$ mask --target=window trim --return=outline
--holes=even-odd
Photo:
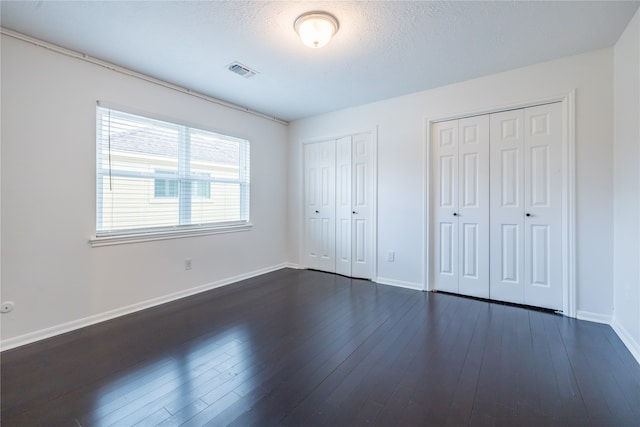
[[[163,229],[157,229],[153,230],[147,229],[136,229],[136,232],[132,232],[127,234],[119,234],[92,236],[89,242],[92,247],[97,247],[126,244],[163,240],[202,236],[207,235],[222,234],[247,231],[251,230],[254,225],[250,222],[243,222],[241,223],[227,223],[224,226],[220,225],[213,227],[181,226],[171,230]]]
[[[240,197],[240,210],[246,209],[248,215],[246,220],[207,223],[181,224],[167,227],[119,229],[96,232],[88,239],[91,246],[95,247],[143,242],[237,232],[248,231],[254,227],[251,221],[250,192],[248,198]],[[214,133],[231,140],[235,140],[240,144],[246,144],[246,149],[240,149],[240,164],[248,165],[246,161],[250,162],[250,151],[251,143],[249,139],[238,135],[230,135],[225,132],[190,122],[155,114],[102,101],[97,101],[97,107],[136,116],[154,121],[160,121],[167,125],[207,132]],[[241,167],[239,179],[204,176],[197,182],[240,184],[241,194],[247,191],[251,191],[249,170]],[[114,171],[110,175],[115,176],[138,177],[143,174],[147,179],[148,173],[140,174],[133,171]],[[99,195],[97,191],[94,206],[96,210],[94,217],[97,224],[98,218]],[[156,173],[149,174],[155,179],[168,179],[164,174]],[[99,157],[96,152],[96,169],[94,175],[97,179],[99,172]],[[165,199],[152,197],[154,200],[161,203]],[[248,204],[246,208],[241,207],[243,203]],[[96,137],[98,133],[98,127],[96,122]],[[180,157],[189,153],[179,153]]]

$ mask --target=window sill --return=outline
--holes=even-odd
[[[226,226],[222,227],[217,227],[194,229],[176,230],[158,231],[143,233],[125,234],[102,236],[94,236],[89,241],[92,247],[96,247],[125,244],[147,242],[152,241],[183,238],[194,237],[208,235],[248,231],[252,228],[252,223],[247,224]]]

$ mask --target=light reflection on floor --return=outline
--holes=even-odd
[[[154,420],[158,422],[169,422],[172,418],[186,420],[196,415],[209,406],[228,395],[241,384],[246,389],[251,389],[258,369],[258,362],[252,357],[251,338],[246,325],[237,325],[212,336],[199,339],[181,354],[174,354],[157,360],[140,363],[137,369],[128,371],[119,378],[100,390],[94,404],[93,419],[84,421],[91,425],[102,426],[129,426],[144,420],[146,426]],[[238,399],[227,398],[229,405]],[[223,404],[219,410],[225,409]]]

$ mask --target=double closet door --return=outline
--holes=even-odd
[[[435,289],[467,295],[562,310],[562,244],[561,240],[562,166],[562,108],[560,103],[545,105],[438,123],[432,127],[434,188],[433,257],[433,277]]]
[[[305,202],[304,246],[306,267],[353,277],[373,279],[373,215],[374,209],[373,196],[373,146],[371,134],[365,133],[339,139],[316,143],[304,144]]]

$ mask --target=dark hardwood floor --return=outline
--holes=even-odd
[[[600,426],[640,426],[640,367],[609,326],[574,320],[543,312],[448,295],[406,290],[319,272],[285,269],[2,353],[1,359],[1,426],[124,426],[231,425],[338,426],[371,424],[385,426],[407,425]]]

